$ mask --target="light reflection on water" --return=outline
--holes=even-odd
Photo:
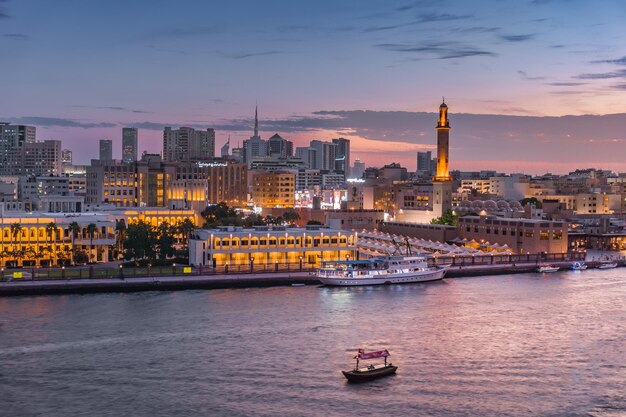
[[[0,299],[0,415],[32,416],[103,415],[165,416],[220,415],[228,416],[411,415],[473,416],[478,415],[585,415],[610,416],[626,414],[626,269],[454,279],[432,284],[352,288],[282,287],[259,289],[85,295]],[[357,347],[390,349],[399,374],[363,385],[347,385],[339,371],[353,366],[352,356]]]

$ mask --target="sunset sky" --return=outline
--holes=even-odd
[[[140,127],[140,150],[161,151],[163,126],[215,127],[217,134],[217,152],[229,135],[234,146],[251,135],[255,102],[259,104],[262,136],[266,138],[277,132],[301,147],[313,139],[329,140],[340,136],[352,139],[352,154],[372,166],[395,161],[415,170],[415,151],[435,148],[436,111],[444,95],[451,112],[451,169],[495,169],[507,172],[561,172],[589,166],[626,172],[626,1],[618,0],[377,1],[318,1],[83,0],[0,0],[0,98],[0,121],[36,125],[39,139],[61,139],[74,153],[75,163],[86,163],[97,156],[97,139],[114,139],[114,157],[121,154],[121,127]]]

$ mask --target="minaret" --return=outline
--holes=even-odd
[[[452,180],[449,174],[449,138],[450,126],[447,113],[448,108],[444,100],[440,106],[438,123],[436,128],[437,134],[437,161],[436,174],[433,180],[433,195],[431,205],[433,218],[439,218],[448,211],[452,209]]]
[[[436,174],[433,181],[450,181],[451,179],[449,172],[449,138],[450,126],[447,113],[448,109],[444,99],[439,108],[439,117],[436,129],[437,133],[437,161]]]
[[[255,106],[255,116],[254,133],[254,137],[258,137],[258,106],[259,105]]]

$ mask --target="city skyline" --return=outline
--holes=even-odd
[[[561,172],[592,166],[626,172],[626,165],[618,158],[624,147],[626,118],[623,107],[625,50],[619,47],[626,35],[622,23],[626,7],[615,0],[564,8],[562,0],[524,2],[449,2],[443,7],[438,1],[399,2],[383,5],[372,2],[339,5],[322,2],[307,5],[307,11],[283,1],[260,5],[247,1],[229,5],[206,5],[192,1],[183,6],[161,2],[95,5],[4,1],[0,6],[0,46],[15,59],[2,70],[8,99],[0,104],[0,121],[38,126],[38,139],[59,139],[73,151],[76,163],[87,163],[98,154],[98,139],[112,139],[115,158],[121,157],[121,128],[139,127],[139,150],[159,152],[165,125],[215,129],[218,148],[231,136],[231,148],[251,136],[255,101],[259,102],[260,131],[265,139],[276,133],[302,147],[311,140],[351,139],[353,158],[378,166],[381,157],[415,169],[415,152],[435,149],[436,138],[432,131],[433,110],[444,94],[450,104],[452,169],[493,169],[510,172]],[[190,23],[187,18],[190,12],[211,16],[204,23]]]

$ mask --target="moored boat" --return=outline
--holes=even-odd
[[[356,360],[356,364],[354,369],[347,371],[342,371],[342,373],[349,382],[363,382],[394,374],[398,367],[390,363],[387,363],[387,359],[390,355],[388,350],[376,351],[367,353],[362,349],[358,349],[357,353],[354,357]],[[364,368],[359,368],[359,360],[367,360],[376,359],[378,358],[384,358],[384,364],[371,364]]]
[[[598,270],[599,269],[609,269],[616,268],[617,266],[617,262],[602,262],[597,265]]]
[[[413,283],[434,281],[443,279],[447,268],[442,266],[429,267],[425,257],[409,256],[380,256],[365,260],[325,262],[317,273],[317,277],[322,284],[338,286],[355,286],[389,284]]]
[[[537,268],[537,272],[542,273],[551,273],[556,272],[560,269],[558,266],[546,265],[541,265]]]
[[[583,262],[574,262],[571,266],[571,270],[577,271],[581,270],[585,270],[589,267]]]

